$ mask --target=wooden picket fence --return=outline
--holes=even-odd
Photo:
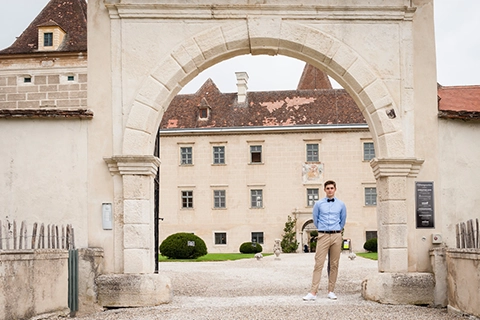
[[[479,220],[478,217],[475,221],[471,219],[465,222],[459,223],[456,226],[456,244],[457,248],[480,248],[479,237]]]
[[[19,228],[15,219],[13,222],[0,220],[0,250],[44,249],[75,249],[74,232],[72,225],[60,226],[53,224],[49,224],[45,227],[43,223],[40,224],[34,223],[32,229],[31,234],[28,233],[26,221],[22,221]]]

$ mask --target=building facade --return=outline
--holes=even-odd
[[[363,251],[363,245],[367,238],[376,237],[376,184],[369,162],[375,156],[373,141],[367,125],[354,102],[344,90],[332,89],[328,77],[316,68],[306,64],[297,91],[247,92],[247,74],[238,72],[238,93],[221,93],[210,79],[194,94],[177,96],[172,102],[163,118],[159,134],[160,148],[160,240],[175,232],[191,232],[204,239],[210,252],[238,252],[241,244],[248,241],[260,243],[266,252],[272,252],[275,239],[281,239],[288,216],[297,220],[296,227],[298,251],[310,246],[310,231],[315,229],[312,223],[312,209],[315,202],[324,197],[323,182],[331,179],[337,182],[339,198],[345,201],[348,209],[348,218],[343,237],[350,240],[354,251]]]

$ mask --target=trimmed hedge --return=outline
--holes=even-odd
[[[363,248],[368,251],[371,252],[377,252],[378,248],[377,243],[377,238],[374,238],[367,240],[364,244]]]
[[[245,242],[246,243],[242,243],[239,250],[242,253],[257,253],[262,252],[263,248],[262,247],[259,243]]]
[[[207,248],[205,243],[202,239],[195,235],[190,233],[177,233],[169,236],[162,242],[159,248],[161,255],[166,257],[170,259],[195,259],[199,257],[203,256],[207,254]]]

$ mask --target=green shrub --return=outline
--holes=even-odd
[[[364,244],[363,248],[368,251],[371,252],[377,252],[377,238],[374,238],[367,240]]]
[[[239,251],[242,253],[257,253],[262,252],[263,248],[262,247],[259,243],[247,242],[245,242],[241,244]]]
[[[207,254],[207,248],[205,243],[202,239],[195,235],[190,233],[177,233],[169,236],[162,242],[159,248],[161,255],[167,257],[171,259],[195,259],[199,257],[203,256]]]
[[[317,230],[314,230],[310,231],[310,236],[313,237],[318,237],[318,233],[319,234]]]
[[[297,218],[293,219],[289,216],[288,215],[287,220],[287,221],[283,230],[284,232],[282,237],[281,244],[282,252],[287,253],[292,253],[296,252],[297,249],[299,244],[296,240],[296,233],[295,228],[297,220]]]

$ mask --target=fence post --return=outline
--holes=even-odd
[[[78,249],[69,249],[68,272],[68,306],[70,310],[70,317],[74,317],[76,312],[78,309]]]

